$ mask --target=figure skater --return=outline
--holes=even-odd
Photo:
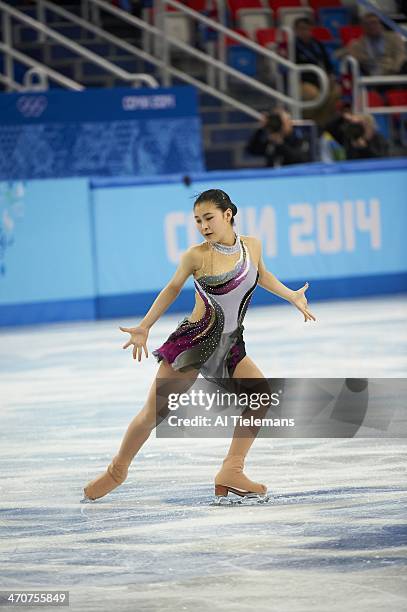
[[[249,236],[240,236],[234,232],[234,218],[238,210],[225,192],[218,189],[211,189],[199,194],[193,208],[197,227],[205,242],[190,248],[182,255],[179,266],[171,280],[159,294],[144,318],[136,328],[119,327],[124,332],[130,333],[130,337],[123,347],[125,349],[133,345],[133,358],[140,362],[143,352],[148,357],[147,341],[150,328],[175,300],[189,276],[193,274],[195,289],[195,305],[190,317],[185,318],[163,344],[152,353],[160,364],[155,380],[170,379],[189,388],[200,373],[206,378],[264,378],[263,374],[246,353],[243,337],[243,321],[249,302],[257,284],[293,304],[304,315],[304,322],[316,320],[308,308],[305,293],[308,283],[296,291],[288,288],[266,269],[262,259],[260,239]],[[154,380],[143,409],[130,423],[117,454],[105,472],[86,486],[84,501],[98,499],[125,482],[130,464],[157,424],[156,384]],[[242,497],[266,496],[267,487],[248,478],[243,471],[245,458],[257,434],[238,424],[235,428],[230,447],[221,467],[215,477],[215,495],[219,497],[232,492]]]

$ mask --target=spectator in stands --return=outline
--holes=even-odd
[[[328,122],[321,131],[322,131],[320,139],[320,149],[321,161],[327,162],[342,161],[346,159],[345,144],[345,131],[349,123],[357,116],[352,114],[350,103],[344,103],[338,111],[335,117]]]
[[[371,115],[368,114],[352,116],[344,130],[344,144],[347,159],[358,159],[386,157],[388,154],[388,144],[383,135],[377,131],[374,119]]]
[[[341,57],[345,55],[350,55],[356,58],[360,64],[361,70],[364,75],[373,76],[407,73],[407,58],[402,39],[397,33],[385,31],[379,18],[373,13],[366,13],[362,20],[362,25],[364,33],[360,38],[353,40],[344,48],[336,52],[337,57]]]
[[[323,133],[328,133],[339,145],[344,146],[345,140],[345,132],[346,126],[356,118],[356,115],[352,113],[351,105],[348,103],[344,103],[334,118],[325,125],[323,129]]]
[[[290,114],[282,109],[279,109],[274,112],[264,114],[264,118],[261,122],[261,127],[255,131],[247,146],[247,152],[253,155],[264,156],[268,167],[277,167],[290,164],[302,163],[310,161],[310,150],[309,143],[305,140],[295,135],[292,120]]]
[[[324,125],[335,112],[336,105],[340,97],[341,91],[334,74],[332,64],[328,54],[323,44],[312,37],[312,29],[313,25],[310,19],[303,17],[296,20],[294,25],[295,39],[295,60],[297,64],[313,64],[323,69],[326,73],[330,82],[328,95],[321,105],[313,109],[307,110],[303,112],[304,118],[312,119],[321,126]],[[301,92],[303,100],[311,100],[316,98],[319,94],[319,81],[317,75],[312,72],[301,72]]]
[[[339,161],[345,159],[358,159],[384,157],[388,156],[388,144],[385,138],[377,131],[374,119],[372,115],[353,114],[350,107],[347,103],[342,108],[338,116],[326,125],[322,134],[320,143],[321,147],[321,157],[322,161]]]

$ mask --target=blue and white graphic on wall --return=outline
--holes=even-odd
[[[6,262],[7,250],[14,244],[18,223],[24,215],[24,197],[25,191],[23,182],[15,183],[0,183],[0,276],[6,275]]]
[[[80,92],[54,91],[41,93],[0,95],[0,179],[7,180],[93,176],[144,176],[149,175],[199,172],[204,169],[202,151],[200,120],[197,113],[196,91],[191,87],[185,86],[167,89],[139,90],[120,88],[112,90],[88,90]]]
[[[405,161],[391,159],[378,162],[347,162],[321,168],[296,169],[289,177],[269,170],[193,175],[191,185],[186,185],[181,176],[144,181],[129,179],[97,179],[90,181],[84,178],[1,183],[1,260],[7,272],[0,277],[0,326],[51,321],[144,315],[160,291],[174,275],[183,251],[203,240],[197,230],[192,208],[196,194],[214,186],[224,189],[238,205],[236,227],[241,235],[255,235],[261,240],[266,267],[290,287],[297,288],[307,280],[310,284],[310,299],[348,297],[407,291],[407,254],[404,229],[407,224]],[[189,278],[177,299],[168,311],[188,312],[194,301],[193,279]],[[253,298],[253,304],[268,304],[274,297],[259,287]]]

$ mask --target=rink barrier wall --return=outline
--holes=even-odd
[[[0,183],[0,326],[143,315],[176,270],[181,252],[200,241],[191,212],[195,194],[214,186],[224,189],[238,205],[237,227],[241,234],[257,235],[261,239],[266,267],[291,287],[298,288],[306,281],[310,282],[309,301],[407,292],[407,259],[404,232],[407,225],[407,159],[348,162],[333,165],[317,164],[277,169],[213,172],[190,175],[190,182],[178,175],[142,179],[63,179]],[[193,305],[193,282],[189,279],[180,295],[167,312],[189,312]],[[282,301],[258,286],[252,301],[252,305],[264,305]]]

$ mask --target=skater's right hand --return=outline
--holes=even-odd
[[[119,329],[130,334],[130,338],[123,347],[124,350],[133,344],[134,345],[133,352],[133,359],[137,359],[140,363],[142,355],[142,350],[144,349],[145,356],[148,357],[147,341],[148,335],[148,330],[143,327],[139,326],[134,328],[130,328],[120,327]]]

